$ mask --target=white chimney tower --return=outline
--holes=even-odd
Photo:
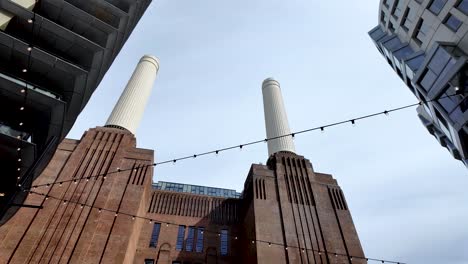
[[[114,127],[128,130],[135,135],[138,127],[143,115],[148,99],[149,99],[156,76],[159,69],[159,61],[156,57],[149,55],[144,55],[140,60],[118,101],[108,119],[105,125],[107,127]]]
[[[262,88],[264,109],[266,132],[268,138],[272,138],[284,135],[287,135],[291,133],[281,93],[279,81],[278,82],[272,78],[268,78],[263,81]],[[291,136],[286,136],[277,139],[268,140],[268,148],[269,156],[280,151],[287,151],[295,153],[295,148],[293,140]]]

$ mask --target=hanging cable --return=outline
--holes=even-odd
[[[116,210],[107,209],[107,208],[98,207],[84,203],[63,199],[50,195],[33,191],[28,191],[29,195],[34,194],[42,196],[47,200],[51,199],[57,201],[63,205],[65,205],[68,203],[79,205],[81,210],[86,207],[97,210],[98,213],[106,212],[114,215],[114,217],[126,217],[133,221],[137,219],[141,219],[148,222],[150,224],[161,224],[161,226],[165,225],[167,228],[171,225],[177,227],[184,224],[172,222],[164,221],[159,221],[156,219],[137,215]],[[327,254],[332,255],[336,257],[338,256],[345,257],[349,259],[359,259],[369,261],[376,261],[382,263],[403,264],[407,263],[397,261],[374,258],[355,256],[350,255],[336,252],[325,251],[304,247],[300,247],[288,245],[283,244],[270,241],[255,239],[248,239],[247,237],[247,241],[251,241],[251,244],[260,243],[266,244],[270,247],[273,245],[284,247],[285,250],[292,249],[298,249],[302,251],[310,251],[317,252],[320,254]],[[220,231],[204,229],[203,232],[206,233],[210,233],[217,236],[221,236]],[[227,234],[227,236],[234,240],[238,240],[241,235],[234,233],[235,234]]]
[[[137,165],[136,169],[143,168],[165,164],[170,163],[174,164],[178,161],[189,159],[193,159],[199,157],[213,154],[218,155],[222,152],[239,148],[240,149],[244,148],[247,146],[258,144],[285,137],[293,136],[310,132],[317,130],[324,132],[326,128],[332,127],[349,123],[355,125],[356,121],[371,118],[382,115],[388,116],[391,112],[395,112],[410,108],[424,104],[423,102],[419,102],[379,112],[337,122],[319,126],[308,129],[302,130],[288,134],[278,136],[236,145],[205,152],[168,160],[151,164],[138,166]],[[115,171],[112,171],[92,176],[85,177],[77,180],[90,179],[96,179],[100,177],[105,177],[108,175],[132,170],[134,168],[123,169],[119,168]],[[32,186],[32,190],[39,187],[48,187],[56,184],[60,184],[75,181],[73,180],[63,180],[63,181],[41,184]],[[456,96],[458,95],[448,95],[433,100],[427,101],[424,103],[435,101],[449,97]],[[29,190],[28,188],[23,190]]]

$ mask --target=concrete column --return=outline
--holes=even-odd
[[[152,89],[159,67],[159,61],[155,56],[145,55],[140,60],[129,81],[107,121],[105,126],[112,127],[123,128],[129,131],[135,135],[137,127],[138,127],[144,112],[146,105],[151,93]]]
[[[291,133],[281,93],[279,81],[278,82],[272,78],[269,78],[264,80],[262,87],[264,109],[266,132],[268,138],[273,138],[279,136],[286,135]],[[268,141],[268,151],[270,155],[280,151],[287,151],[295,153],[295,147],[291,135]]]

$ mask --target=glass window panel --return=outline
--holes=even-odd
[[[458,4],[457,8],[461,11],[466,14],[468,14],[468,0],[463,0]]]
[[[183,249],[183,245],[185,233],[185,226],[179,226],[178,234],[176,244],[176,250],[181,251]]]
[[[154,259],[145,259],[144,262],[146,264],[154,264],[154,262],[155,264]]]
[[[445,25],[450,29],[455,32],[459,29],[462,23],[460,20],[453,15],[451,14],[450,13],[445,22]]]
[[[195,233],[195,228],[193,227],[189,227],[188,230],[188,235],[186,243],[186,251],[192,251],[193,249],[193,245]]]
[[[424,54],[421,54],[413,58],[406,61],[406,64],[414,71],[412,72],[416,72],[420,67],[424,61],[425,57]]]
[[[440,13],[447,1],[448,0],[433,0],[429,7],[429,10],[433,13],[437,15]]]
[[[222,231],[221,229],[220,242],[220,252],[222,256],[226,256],[228,253],[228,231],[227,229],[223,229]]]
[[[427,91],[429,91],[432,87],[432,86],[435,81],[437,77],[437,75],[430,70],[428,69],[426,69],[421,81],[420,82],[421,86]]]
[[[160,223],[156,223],[153,225],[153,229],[150,241],[149,247],[156,247],[157,245],[159,235],[160,231],[161,224]]]
[[[393,12],[392,11],[393,16],[398,17],[401,15],[404,3],[404,0],[396,0],[396,2]]]
[[[399,50],[393,52],[394,56],[399,59],[407,59],[405,58],[413,54],[414,52],[410,46],[408,45],[404,47],[399,49]]]
[[[433,57],[432,57],[430,62],[428,66],[435,74],[440,74],[440,73],[444,68],[449,60],[450,60],[450,56],[446,50],[441,47],[439,47]]]
[[[203,252],[204,234],[204,229],[203,227],[199,227],[197,230],[197,235],[196,248],[196,252]]]

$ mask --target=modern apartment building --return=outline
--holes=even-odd
[[[378,50],[396,73],[418,99],[422,103],[417,109],[418,116],[425,127],[454,158],[462,161],[468,167],[468,82],[467,78],[468,40],[468,0],[382,0],[379,9],[379,25],[372,29],[369,33]]]

